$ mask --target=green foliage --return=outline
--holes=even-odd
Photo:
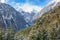
[[[11,29],[6,30],[8,31],[7,34],[7,40],[14,40],[14,31]]]
[[[5,30],[3,29],[0,30],[0,40],[14,40],[14,33],[13,29],[9,28]]]
[[[2,34],[0,30],[0,40],[2,40]]]

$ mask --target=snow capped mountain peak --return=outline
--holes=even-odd
[[[38,6],[32,5],[25,3],[27,4],[19,5],[21,4],[17,4],[13,7],[18,11],[23,10],[23,11],[31,13],[33,10],[36,10],[36,12],[39,12],[42,8]]]

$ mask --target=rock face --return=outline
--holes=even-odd
[[[23,11],[24,10],[21,10],[19,11],[24,18],[24,19],[26,22],[26,23],[30,24],[27,26],[30,26],[34,24],[35,23],[33,19],[33,18],[36,13],[33,11],[31,13]]]
[[[58,2],[54,8],[44,13],[36,22],[32,27],[30,27],[18,32],[18,33],[15,34],[15,39],[18,40],[60,40],[60,2]]]
[[[10,27],[11,27],[16,31],[20,30],[21,29],[26,28],[26,24],[27,24],[22,15],[12,7],[9,5],[4,3],[0,3],[0,28],[5,28],[6,29]]]

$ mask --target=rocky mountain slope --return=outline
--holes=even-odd
[[[15,30],[13,31],[18,31],[18,30],[26,28],[26,25],[28,25],[28,22],[27,24],[24,18],[21,14],[22,13],[20,13],[14,9],[14,8],[9,5],[4,3],[0,3],[0,28],[5,28],[5,29],[9,28],[13,28]]]
[[[44,13],[36,22],[32,27],[29,27],[16,33],[14,38],[16,39],[14,40],[60,40],[60,2],[58,2],[54,8]]]
[[[25,21],[26,21],[26,23],[30,24],[26,26],[30,26],[34,24],[35,22],[34,21],[36,20],[32,20],[35,14],[36,14],[33,10],[31,13],[23,11],[24,10],[21,10],[19,11],[22,16],[23,16]]]

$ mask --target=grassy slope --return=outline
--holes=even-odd
[[[39,18],[33,26],[20,31],[17,33],[16,33],[15,37],[18,37],[15,39],[21,40],[19,39],[24,40],[26,40],[24,39],[29,40],[43,40],[41,39],[45,40],[49,40],[47,39],[52,40],[56,40],[54,39],[58,40],[60,37],[60,5],[58,6],[57,6],[52,9],[41,16],[41,18]],[[56,35],[57,35],[57,36],[56,37]],[[59,36],[58,37],[58,35],[59,35]]]

